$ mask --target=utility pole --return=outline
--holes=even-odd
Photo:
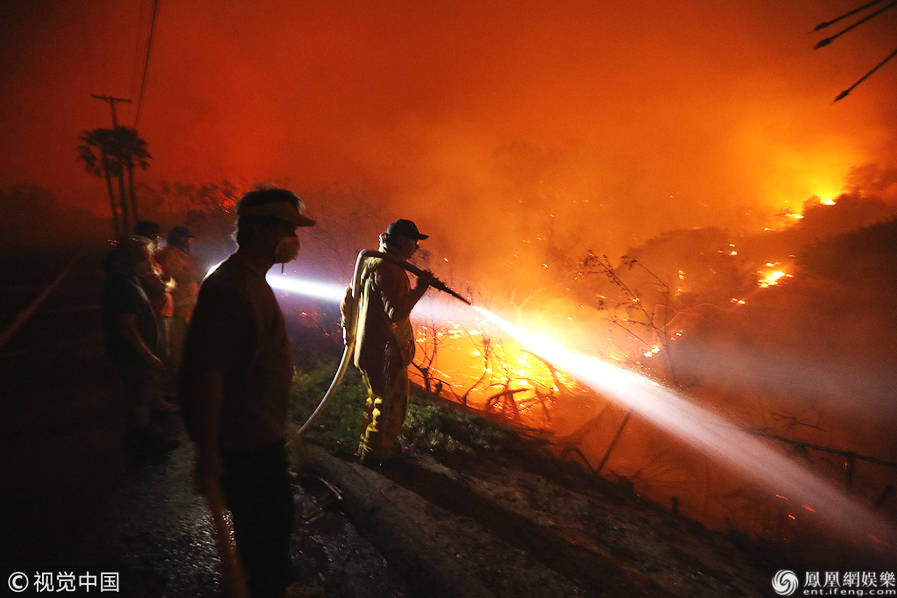
[[[130,99],[120,98],[108,96],[102,96],[91,94],[92,98],[108,102],[110,106],[113,124],[113,128],[118,128],[115,105],[119,102],[124,102],[129,103],[132,101]]]

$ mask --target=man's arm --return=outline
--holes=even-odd
[[[117,322],[123,337],[127,343],[131,345],[151,368],[160,371],[166,369],[160,358],[151,351],[140,334],[136,322],[136,315],[132,313],[118,314]]]
[[[433,276],[429,271],[425,271],[417,279],[416,285],[409,290],[406,273],[399,266],[388,264],[382,264],[372,279],[372,283],[378,286],[387,317],[393,322],[398,322],[409,317],[412,310],[425,293]]]
[[[187,427],[196,448],[196,482],[198,491],[207,497],[218,491],[221,468],[221,462],[219,438],[220,434],[220,415],[223,398],[223,377],[221,372],[216,370],[205,370],[196,377],[189,409],[184,412]]]
[[[225,392],[225,375],[234,364],[245,358],[245,350],[252,335],[251,312],[239,296],[222,288],[213,287],[208,289],[204,288],[185,345],[182,369],[182,412],[187,429],[196,449],[196,479],[198,491],[209,497],[217,490],[221,471],[220,439],[221,431],[221,415]]]

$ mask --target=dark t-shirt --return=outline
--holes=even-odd
[[[284,438],[288,397],[292,374],[292,362],[282,314],[274,294],[264,278],[265,273],[257,271],[239,255],[234,254],[203,282],[187,335],[181,372],[181,388],[188,428],[197,423],[190,418],[214,418],[215,414],[204,412],[203,406],[194,404],[199,376],[205,371],[213,370],[222,373],[224,393],[220,416],[220,436],[221,450],[223,455],[243,453],[280,441]]]
[[[156,353],[159,335],[158,323],[153,311],[152,306],[137,277],[111,274],[105,280],[103,298],[103,309],[102,313],[105,344],[107,353],[113,360],[122,365],[129,366],[143,363],[143,357],[135,347],[125,339],[118,319],[124,315],[134,315],[138,332],[149,349]]]

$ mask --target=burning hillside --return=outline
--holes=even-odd
[[[892,520],[895,508],[889,491],[896,459],[889,436],[893,406],[886,389],[893,386],[895,366],[879,354],[896,340],[888,319],[895,308],[893,281],[875,276],[858,287],[807,269],[818,254],[866,234],[852,229],[896,213],[891,205],[856,193],[835,198],[811,198],[800,213],[783,214],[778,229],[733,238],[720,228],[670,232],[634,249],[617,265],[589,251],[580,261],[546,263],[546,269],[568,275],[504,307],[522,327],[564,342],[567,346],[680,389],[704,407],[725,417],[733,428],[791,454],[834,486],[844,486]],[[731,527],[781,539],[811,536],[827,525],[816,514],[820,506],[807,501],[791,507],[790,493],[752,479],[772,464],[755,463],[754,474],[714,461],[681,436],[596,387],[551,358],[542,341],[526,344],[491,327],[487,317],[472,325],[469,316],[440,322],[424,317],[419,320],[416,380],[427,389],[547,437],[560,457],[572,459],[591,470],[628,479],[641,492],[716,527]],[[816,239],[846,231],[825,245],[809,246]],[[862,263],[871,256],[854,254],[846,258]],[[871,531],[864,539],[873,543],[884,540]]]

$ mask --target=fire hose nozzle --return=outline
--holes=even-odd
[[[430,286],[436,289],[449,294],[467,304],[468,305],[472,305],[472,302],[447,286],[445,283],[438,279],[434,278],[430,281]]]

